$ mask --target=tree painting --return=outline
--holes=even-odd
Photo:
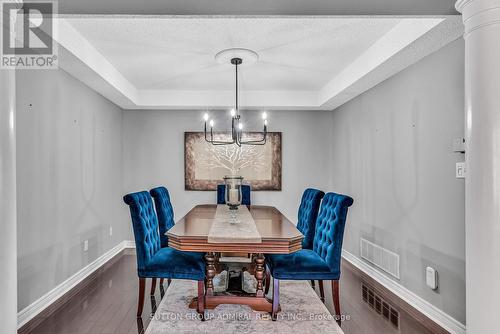
[[[265,166],[265,151],[263,146],[253,146],[245,145],[240,147],[236,145],[222,145],[216,146],[206,143],[204,149],[199,151],[199,166],[203,168],[213,169],[218,168],[222,168],[227,170],[229,175],[237,175],[245,168],[249,167],[258,173],[264,170]]]
[[[244,145],[240,147],[235,144],[227,145],[213,145],[205,141],[203,132],[185,132],[185,190],[215,190],[218,184],[222,183],[225,175],[238,175],[244,178],[243,182],[250,185],[253,190],[281,190],[281,132],[268,132],[268,137],[265,145]],[[259,133],[246,133],[247,138],[259,138]],[[217,134],[217,140],[228,140],[220,137],[224,134]]]

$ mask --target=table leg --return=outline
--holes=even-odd
[[[213,287],[213,279],[216,274],[215,264],[216,260],[215,254],[212,252],[205,253],[206,273],[206,288],[204,304],[205,309],[213,309],[222,304],[233,304],[246,305],[250,306],[253,310],[261,312],[273,312],[273,304],[269,299],[265,298],[263,281],[265,276],[265,259],[262,253],[256,254],[253,259],[255,266],[255,272],[254,274],[257,280],[257,285],[256,294],[242,294],[242,295],[222,293],[215,293]],[[191,300],[189,307],[193,309],[199,308],[198,300],[197,296]],[[280,307],[278,303],[278,297],[276,300],[274,307],[274,313],[280,312]]]
[[[208,252],[205,254],[206,270],[206,295],[213,295],[214,290],[213,287],[213,278],[214,278],[216,274],[215,263],[215,254],[212,252]]]
[[[263,282],[265,274],[265,259],[263,254],[262,253],[258,253],[254,258],[255,264],[255,277],[257,281],[256,296],[259,297],[264,297],[263,284]]]

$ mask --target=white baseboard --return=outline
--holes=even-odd
[[[135,248],[135,242],[126,240],[121,242],[117,245],[67,279],[53,289],[37,300],[19,312],[17,316],[17,324],[18,329],[24,325],[53,303],[56,301],[82,281],[123,250],[127,248]]]
[[[357,268],[362,271],[393,293],[423,314],[452,334],[466,334],[466,326],[436,307],[401,285],[388,277],[361,259],[343,249],[342,257]]]
[[[136,248],[135,243],[135,241],[131,240],[125,240],[124,242],[123,240],[124,248]]]

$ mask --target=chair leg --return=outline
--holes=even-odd
[[[272,321],[276,321],[277,320],[277,316],[279,305],[279,280],[275,278],[273,278],[273,291],[272,310]]]
[[[311,281],[311,286],[313,289],[314,291],[315,289],[315,280],[311,280],[310,283]]]
[[[340,303],[339,284],[339,280],[332,280],[332,296],[336,317],[337,315],[337,322],[340,327],[341,325],[341,320]]]
[[[137,317],[141,317],[143,309],[145,293],[145,288],[146,282],[145,278],[139,278],[139,297],[138,302]]]
[[[159,286],[160,292],[160,297],[162,300],[165,294],[164,283],[164,278],[160,278],[160,282]]]
[[[198,281],[198,294],[197,307],[197,311],[200,315],[201,317],[201,321],[204,321],[205,319],[205,297],[204,286],[205,288],[204,280],[200,280],[202,281]]]
[[[265,285],[265,293],[263,294],[267,295],[268,294],[271,282],[270,275],[270,270],[266,268]]]
[[[156,278],[152,278],[151,288],[150,295],[150,296],[154,296],[156,287],[156,280],[157,280]]]
[[[322,280],[318,280],[319,284],[320,294],[320,298],[323,303],[325,303],[325,299],[324,292],[323,282]]]

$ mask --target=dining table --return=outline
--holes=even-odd
[[[169,247],[186,252],[204,252],[206,275],[204,308],[212,309],[222,304],[238,304],[250,306],[254,311],[272,312],[272,301],[267,298],[264,293],[265,265],[265,254],[288,254],[301,250],[303,235],[290,220],[288,220],[276,207],[257,205],[242,206],[235,212],[228,212],[233,216],[227,220],[236,219],[235,223],[220,225],[220,212],[224,212],[226,205],[216,205],[208,204],[195,206],[167,232]],[[253,272],[257,283],[255,293],[248,293],[241,290],[240,293],[214,292],[213,280],[216,275],[218,266],[218,254],[223,252],[231,252],[252,254]],[[241,228],[242,223],[238,221],[238,215],[244,216],[249,213],[252,217],[248,216],[254,230]],[[198,297],[194,297],[190,304],[190,308],[196,308]]]

